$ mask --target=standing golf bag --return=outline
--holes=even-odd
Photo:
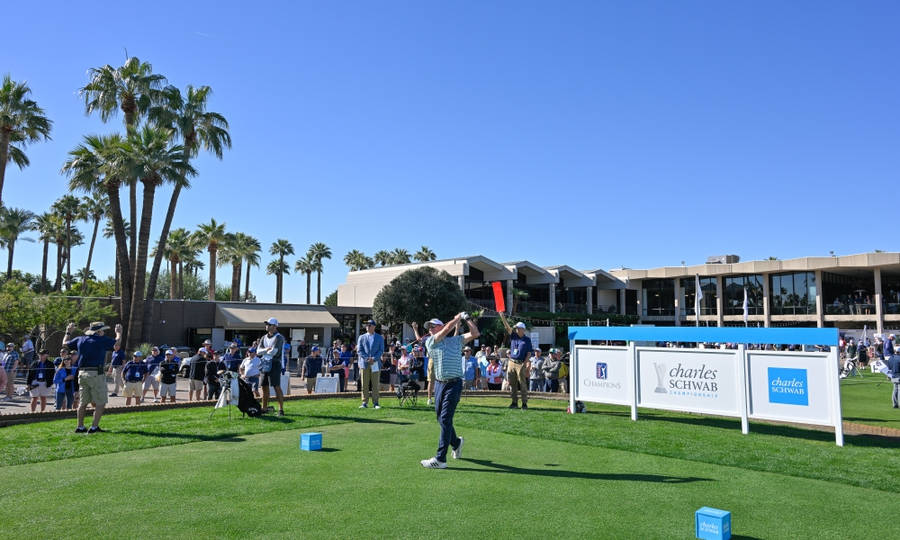
[[[249,383],[240,378],[237,378],[239,391],[238,402],[238,408],[241,412],[250,416],[251,417],[259,417],[262,413],[262,409],[260,404],[253,394],[252,388]]]

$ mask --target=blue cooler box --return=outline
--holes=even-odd
[[[707,540],[727,540],[731,538],[731,513],[727,511],[708,507],[703,507],[695,512],[695,531],[696,538]]]
[[[322,447],[322,433],[302,433],[300,439],[300,449],[308,451],[320,450]]]

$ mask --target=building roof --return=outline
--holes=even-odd
[[[247,304],[231,303],[231,304],[216,304],[215,326],[227,329],[248,330],[260,330],[264,328],[263,321],[270,317],[275,317],[279,322],[279,327],[338,327],[338,323],[325,306],[269,304]]]

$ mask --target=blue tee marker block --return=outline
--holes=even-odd
[[[708,507],[703,507],[695,512],[695,534],[696,538],[707,540],[727,540],[731,538],[731,513],[727,511]]]
[[[312,451],[319,450],[322,448],[322,433],[302,433],[300,437],[300,450]]]

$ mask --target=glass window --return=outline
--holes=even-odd
[[[700,315],[716,315],[717,285],[715,277],[703,277],[699,279],[701,290],[703,295],[701,300],[700,311]],[[695,316],[695,300],[696,278],[682,278],[680,283],[682,291],[681,302],[682,310],[685,315]]]
[[[811,272],[799,272],[795,273],[777,274],[771,276],[772,315],[807,315],[816,313],[816,291],[815,274]]]
[[[743,311],[744,289],[746,288],[748,301],[748,315],[763,315],[763,302],[762,279],[762,275],[747,275],[745,276],[731,276],[724,278],[724,302],[726,315],[742,315]]]
[[[670,279],[653,279],[642,281],[642,316],[674,316],[674,281]]]

